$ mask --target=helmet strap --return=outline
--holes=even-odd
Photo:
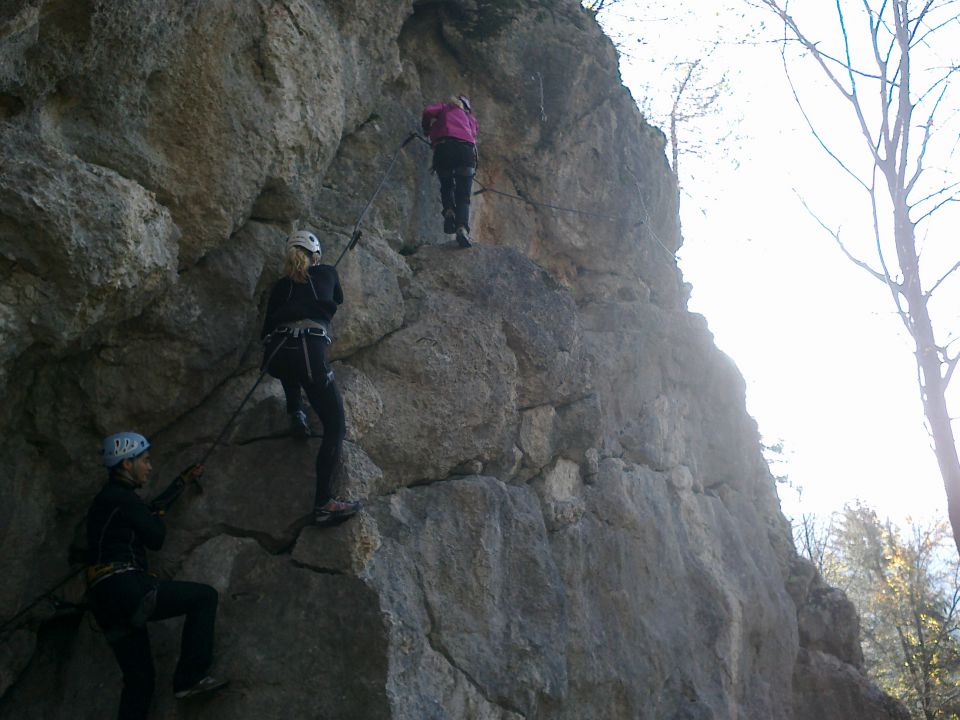
[[[131,459],[127,458],[116,465],[109,469],[109,474],[111,479],[118,480],[132,487],[137,486],[132,475],[128,469],[124,466],[124,462]]]

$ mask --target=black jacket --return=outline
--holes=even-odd
[[[286,322],[307,319],[329,324],[343,300],[343,294],[336,269],[332,266],[323,264],[310,267],[308,273],[309,281],[305,283],[294,282],[290,277],[284,277],[275,283],[270,294],[261,339]]]
[[[117,478],[111,478],[95,498],[88,512],[87,521],[88,564],[93,565],[108,563],[131,563],[143,570],[147,571],[146,549],[157,551],[161,548],[165,538],[165,525],[159,513],[167,509],[182,493],[186,482],[178,476],[170,486],[148,505],[139,497],[132,486]]]

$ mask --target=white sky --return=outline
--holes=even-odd
[[[801,196],[833,227],[841,226],[851,245],[870,248],[873,234],[858,226],[868,211],[861,193],[822,152],[803,120],[786,84],[778,48],[771,43],[731,44],[722,46],[707,62],[732,68],[721,117],[708,120],[702,142],[713,149],[702,158],[681,157],[681,182],[685,185],[681,211],[685,243],[679,254],[684,275],[694,285],[690,308],[705,315],[719,347],[732,356],[746,379],[748,410],[757,419],[766,443],[785,442],[786,465],[775,469],[803,488],[802,496],[780,489],[786,514],[829,513],[858,498],[901,523],[908,515],[921,520],[945,511],[945,494],[923,421],[911,345],[885,287],[845,259],[832,239],[802,207]],[[671,23],[643,10],[645,0],[621,0],[603,12],[601,20],[621,47],[623,78],[641,107],[653,115],[672,92],[673,77],[663,69],[670,60],[703,57],[703,44],[718,36],[718,21],[743,32],[750,21],[730,15],[729,8],[749,13],[744,3],[678,0],[670,12],[685,16],[683,23]],[[832,96],[809,91],[810,109],[840,117],[827,128],[842,129],[847,121]],[[952,237],[929,242],[928,254],[952,239],[949,263],[958,257],[956,223],[939,231]],[[955,318],[943,318],[942,328],[960,329]],[[838,139],[841,144],[863,143],[857,135]],[[751,14],[768,19],[768,31],[779,23],[771,16]],[[733,127],[733,137],[718,139]]]

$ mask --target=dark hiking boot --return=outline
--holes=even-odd
[[[454,234],[456,230],[455,213],[452,209],[448,209],[443,212],[444,223],[443,228],[444,233],[449,235]]]
[[[308,422],[306,413],[301,409],[289,415],[290,421],[290,433],[294,438],[303,439],[309,438],[311,434],[311,429]]]
[[[472,244],[468,229],[462,225],[456,228],[456,238],[458,243],[461,248],[469,248]]]
[[[363,505],[358,501],[330,499],[327,503],[314,509],[314,524],[323,527],[336,525],[348,519],[357,513]]]
[[[222,688],[228,685],[229,681],[217,679],[209,676],[205,676],[193,686],[187,689],[175,692],[174,695],[176,699],[185,699]]]

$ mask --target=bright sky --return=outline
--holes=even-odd
[[[700,0],[678,0],[671,11],[686,18],[678,25],[644,10],[645,0],[619,0],[600,16],[621,47],[623,78],[641,107],[656,116],[658,103],[672,96],[673,76],[663,68],[672,59],[705,57],[704,63],[732,67],[721,116],[708,120],[702,141],[708,149],[703,158],[681,157],[683,247],[679,255],[684,276],[694,285],[690,308],[705,315],[719,347],[732,356],[747,381],[747,404],[768,444],[783,440],[786,464],[774,470],[802,488],[802,497],[782,487],[780,494],[786,514],[828,513],[858,498],[897,521],[945,513],[945,494],[923,421],[911,344],[885,287],[845,259],[832,239],[803,208],[801,197],[853,244],[872,239],[869,227],[860,227],[868,206],[835,164],[826,157],[804,123],[786,83],[777,45],[728,43],[706,58],[703,45],[717,37],[717,22],[728,22],[738,40],[749,22],[731,15],[727,8],[747,11],[744,3],[715,0],[709,13]],[[825,118],[824,109],[835,105],[833,130],[847,122],[831,95],[809,93],[810,108]],[[955,318],[945,318],[940,326],[960,330]],[[772,16],[750,14],[768,19],[768,30],[779,25]],[[857,135],[837,142],[863,143]],[[950,239],[956,247],[956,215]]]

